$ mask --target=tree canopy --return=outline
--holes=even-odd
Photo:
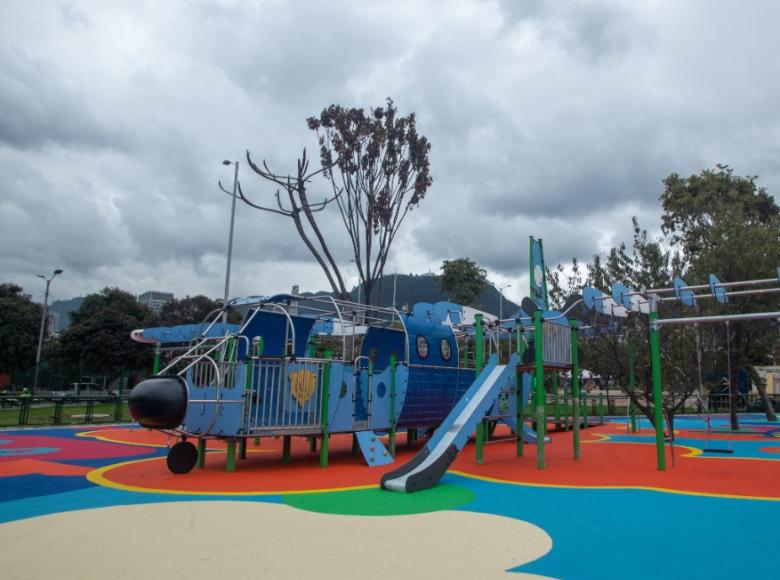
[[[4,283],[0,285],[0,373],[8,373],[13,374],[30,369],[35,363],[35,356],[42,312],[40,305],[33,303],[30,296],[23,293],[22,288],[16,284]]]
[[[440,268],[442,273],[439,279],[439,284],[442,291],[449,293],[451,299],[457,303],[465,305],[473,306],[487,285],[487,271],[468,258],[459,258],[454,260],[445,260]]]
[[[204,322],[206,317],[218,310],[222,307],[222,300],[215,300],[203,295],[191,296],[187,296],[181,299],[175,299],[164,304],[157,316],[156,323],[161,326],[171,326]],[[231,322],[238,322],[241,316],[231,307],[228,311],[228,320]]]
[[[685,179],[674,173],[663,181],[661,229],[663,237],[652,241],[634,217],[634,241],[630,251],[624,244],[613,248],[604,255],[596,255],[583,272],[576,260],[568,273],[561,267],[549,274],[550,293],[557,303],[561,303],[569,293],[591,285],[609,294],[612,282],[619,281],[634,289],[670,287],[674,276],[682,276],[690,284],[707,284],[710,272],[724,281],[772,278],[780,261],[780,209],[765,189],[757,186],[755,177],[738,177],[728,166],[720,165]],[[662,328],[662,358],[664,390],[669,394],[664,406],[673,414],[700,383],[709,389],[731,366],[732,376],[728,377],[733,395],[736,391],[736,373],[738,368],[747,368],[759,388],[770,416],[774,414],[753,365],[769,363],[772,349],[777,343],[777,326],[771,322],[731,323],[730,328],[718,326],[683,326]],[[626,389],[628,377],[628,350],[630,345],[636,348],[637,377],[644,395],[634,401],[645,411],[644,401],[651,401],[647,317],[631,317],[626,320],[615,319],[583,340],[588,368]],[[763,296],[735,297],[727,307],[713,300],[699,301],[696,312],[677,303],[663,303],[659,306],[661,317],[682,317],[710,314],[767,311],[780,309],[777,293]],[[726,332],[730,332],[732,360],[727,360]],[[733,406],[732,422],[736,427],[736,410]]]
[[[117,288],[105,288],[101,292],[87,296],[77,311],[73,312],[71,326],[61,334],[59,354],[65,367],[81,366],[93,372],[115,373],[125,370],[136,370],[150,367],[152,352],[147,346],[132,341],[129,336],[132,330],[143,327],[153,320],[153,314],[147,307],[137,302],[135,296]]]

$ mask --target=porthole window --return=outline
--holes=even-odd
[[[442,338],[440,341],[441,358],[445,361],[450,360],[451,356],[451,348],[449,343],[446,338]]]
[[[420,359],[424,359],[428,357],[428,343],[426,338],[422,335],[418,335],[416,340],[417,354]]]

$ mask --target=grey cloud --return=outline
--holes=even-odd
[[[241,160],[241,179],[248,193],[267,199],[274,191],[250,173],[242,157],[247,149],[281,173],[292,170],[303,146],[313,155],[317,145],[304,120],[331,103],[369,107],[392,95],[402,112],[416,111],[420,131],[431,139],[434,186],[404,226],[391,262],[402,270],[437,271],[442,259],[469,255],[498,276],[519,280],[526,274],[528,234],[544,238],[548,262],[584,258],[630,236],[630,217],[637,214],[648,229],[656,227],[661,179],[673,171],[686,175],[725,161],[740,174],[759,174],[759,182],[777,195],[780,178],[778,39],[773,30],[780,8],[769,4],[719,5],[717,11],[707,2],[452,2],[338,3],[230,2],[104,2],[72,0],[53,10],[47,3],[5,2],[0,5],[0,200],[0,269],[8,280],[37,285],[34,274],[50,267],[67,267],[57,292],[85,292],[116,284],[137,292],[156,286],[182,294],[222,294],[230,200],[216,188],[218,178],[229,184],[233,174],[220,164],[224,158]],[[232,287],[236,293],[274,292],[296,284],[315,291],[327,283],[288,221],[238,205]],[[335,212],[320,214],[334,251],[350,279],[349,247]]]

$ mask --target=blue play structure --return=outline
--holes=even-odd
[[[388,489],[408,491],[434,486],[482,419],[505,422],[528,443],[536,442],[536,433],[519,420],[531,392],[531,375],[520,371],[524,361],[517,356],[533,338],[531,319],[522,309],[503,322],[483,320],[485,315],[449,302],[417,304],[411,313],[338,300],[328,296],[304,297],[287,294],[239,301],[247,308],[243,322],[235,328],[218,324],[219,312],[192,337],[194,327],[137,331],[133,337],[151,342],[190,337],[191,346],[173,358],[165,368],[135,386],[129,401],[131,414],[143,426],[162,430],[181,440],[169,451],[168,466],[175,473],[186,473],[203,460],[207,438],[219,438],[228,441],[228,469],[234,469],[235,444],[244,455],[247,437],[283,436],[285,457],[289,458],[291,436],[309,437],[313,449],[319,440],[321,466],[328,463],[329,436],[334,433],[354,433],[356,444],[370,467],[394,462],[396,431],[407,430],[407,441],[415,439],[418,433],[430,435],[423,460],[397,471],[382,485]],[[557,313],[545,311],[545,365],[565,367],[570,359],[568,321]],[[378,435],[388,435],[386,447]]]

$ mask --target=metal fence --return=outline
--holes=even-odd
[[[572,361],[571,352],[571,336],[569,327],[553,323],[543,323],[543,355],[545,363],[563,366],[571,366]]]
[[[297,430],[306,431],[320,427],[325,372],[326,366],[330,361],[323,359],[301,359],[291,362],[286,358],[253,357],[248,369],[251,377],[250,391],[253,398],[253,405],[247,405],[247,423],[249,432],[254,433],[266,430]]]
[[[46,396],[16,396],[2,395],[0,399],[0,427],[73,425],[132,422],[127,405],[127,395],[100,396],[66,396],[62,397]]]

